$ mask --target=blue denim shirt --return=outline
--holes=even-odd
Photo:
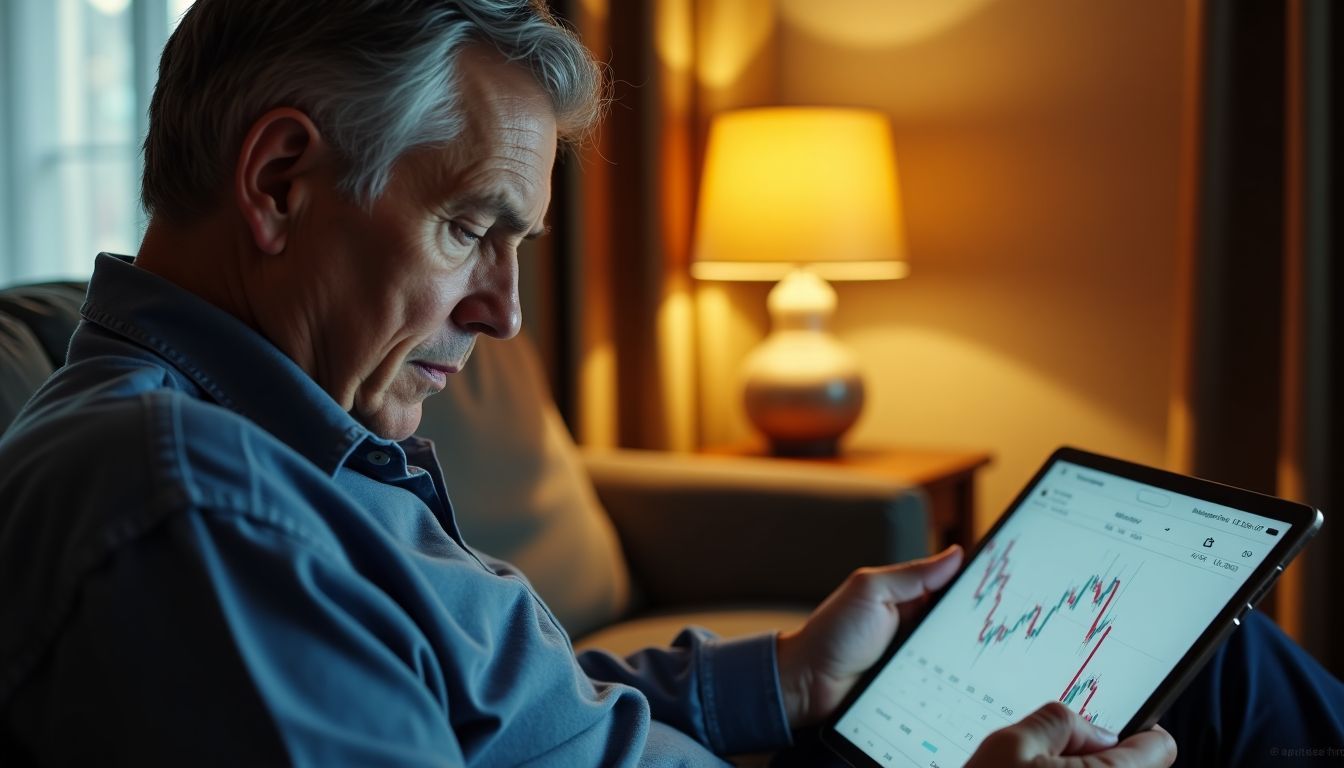
[[[620,659],[593,651],[575,656],[568,636],[520,573],[469,548],[457,528],[431,443],[421,439],[389,442],[364,429],[284,354],[236,318],[128,262],[103,254],[98,261],[66,365],[43,386],[0,442],[0,763],[17,757],[62,764],[395,765],[720,765],[719,754],[776,748],[788,743],[771,635],[723,642],[700,630],[683,632],[671,647]]]

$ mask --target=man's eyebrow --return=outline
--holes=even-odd
[[[505,196],[497,194],[468,197],[461,201],[457,207],[461,210],[477,210],[494,216],[495,225],[510,233],[522,235],[524,240],[534,240],[549,233],[551,226],[544,224],[535,231],[531,226]]]

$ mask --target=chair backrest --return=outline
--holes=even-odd
[[[445,391],[426,400],[419,434],[434,441],[458,520],[468,542],[485,552],[508,561],[522,570],[571,634],[577,637],[619,618],[629,606],[629,575],[619,541],[550,395],[536,350],[524,335],[506,342],[480,338],[468,366],[450,379]]]
[[[0,433],[4,430],[42,382],[64,362],[69,339],[79,321],[79,310],[85,291],[84,284],[73,282],[53,282],[12,287],[0,291]]]
[[[536,351],[525,337],[505,342],[482,339],[465,371],[451,378],[445,392],[426,400],[420,434],[434,440],[460,525],[469,544],[491,555],[509,561],[525,573],[569,632],[577,636],[616,620],[629,606],[629,575],[620,545],[547,389]],[[7,427],[38,386],[64,362],[68,340],[78,322],[85,287],[78,283],[44,283],[0,290],[0,431]]]

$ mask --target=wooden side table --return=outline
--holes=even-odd
[[[841,456],[825,458],[777,458],[778,461],[795,461],[834,466],[885,479],[903,481],[922,487],[929,497],[932,529],[939,545],[958,543],[967,549],[975,543],[974,516],[975,472],[993,461],[990,452],[896,447],[862,447],[842,451]],[[703,454],[766,457],[768,453],[759,443],[745,443],[704,448]]]

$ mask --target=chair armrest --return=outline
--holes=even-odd
[[[786,465],[766,459],[719,457],[637,451],[584,452],[583,457],[600,499],[614,523],[635,580],[653,607],[735,601],[777,601],[815,603],[831,592],[854,568],[912,559],[927,553],[928,525],[926,500],[921,489],[820,465]]]

